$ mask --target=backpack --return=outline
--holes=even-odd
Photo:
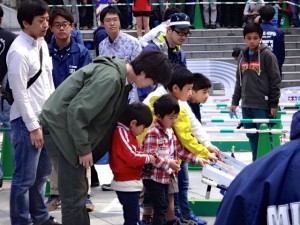
[[[9,85],[8,75],[7,73],[3,79],[1,87],[1,101],[2,105],[4,100],[6,100],[10,106],[11,105],[12,105],[14,101],[13,94],[11,89]],[[29,80],[27,83],[27,89],[34,83],[41,73],[42,71],[42,64],[43,56],[42,58],[43,53],[42,48],[41,46],[39,53],[40,53],[40,68],[38,72],[31,78]]]

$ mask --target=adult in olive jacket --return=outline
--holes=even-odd
[[[45,103],[40,117],[40,121],[43,127],[45,144],[48,153],[52,160],[57,160],[58,164],[58,186],[62,203],[62,224],[90,225],[89,218],[85,206],[87,187],[85,172],[86,168],[93,165],[93,159],[92,150],[96,149],[98,159],[102,155],[109,149],[113,130],[118,117],[126,107],[128,103],[128,94],[132,87],[131,84],[134,83],[139,87],[144,87],[152,85],[157,82],[164,84],[168,83],[170,79],[171,66],[164,54],[158,51],[153,51],[140,54],[137,58],[127,65],[124,60],[116,58],[102,57],[95,58],[94,62],[80,69],[67,78],[55,91]]]

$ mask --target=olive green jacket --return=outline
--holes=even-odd
[[[62,154],[72,165],[79,166],[79,156],[83,156],[88,154],[97,147],[95,151],[97,151],[94,161],[98,160],[110,148],[112,134],[117,118],[123,111],[128,103],[128,95],[131,85],[126,85],[126,65],[124,60],[116,58],[102,57],[98,57],[90,64],[77,71],[67,78],[55,91],[45,103],[41,114],[39,118],[41,125],[49,131],[52,138]]]

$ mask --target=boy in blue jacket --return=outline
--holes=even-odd
[[[285,49],[284,32],[277,27],[272,24],[272,20],[274,16],[275,12],[274,8],[269,5],[265,5],[267,6],[263,6],[259,11],[259,14],[262,20],[262,22],[260,25],[263,30],[262,43],[266,44],[275,55],[277,59],[281,77],[282,79],[282,66],[284,62],[285,58]]]

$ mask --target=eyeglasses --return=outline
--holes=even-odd
[[[190,31],[186,32],[179,31],[175,29],[174,30],[178,35],[182,37],[183,36],[187,37],[191,36],[191,32]]]
[[[62,27],[64,29],[68,28],[71,24],[72,23],[68,23],[66,22],[64,23],[54,23],[52,26],[58,29],[60,29]]]

